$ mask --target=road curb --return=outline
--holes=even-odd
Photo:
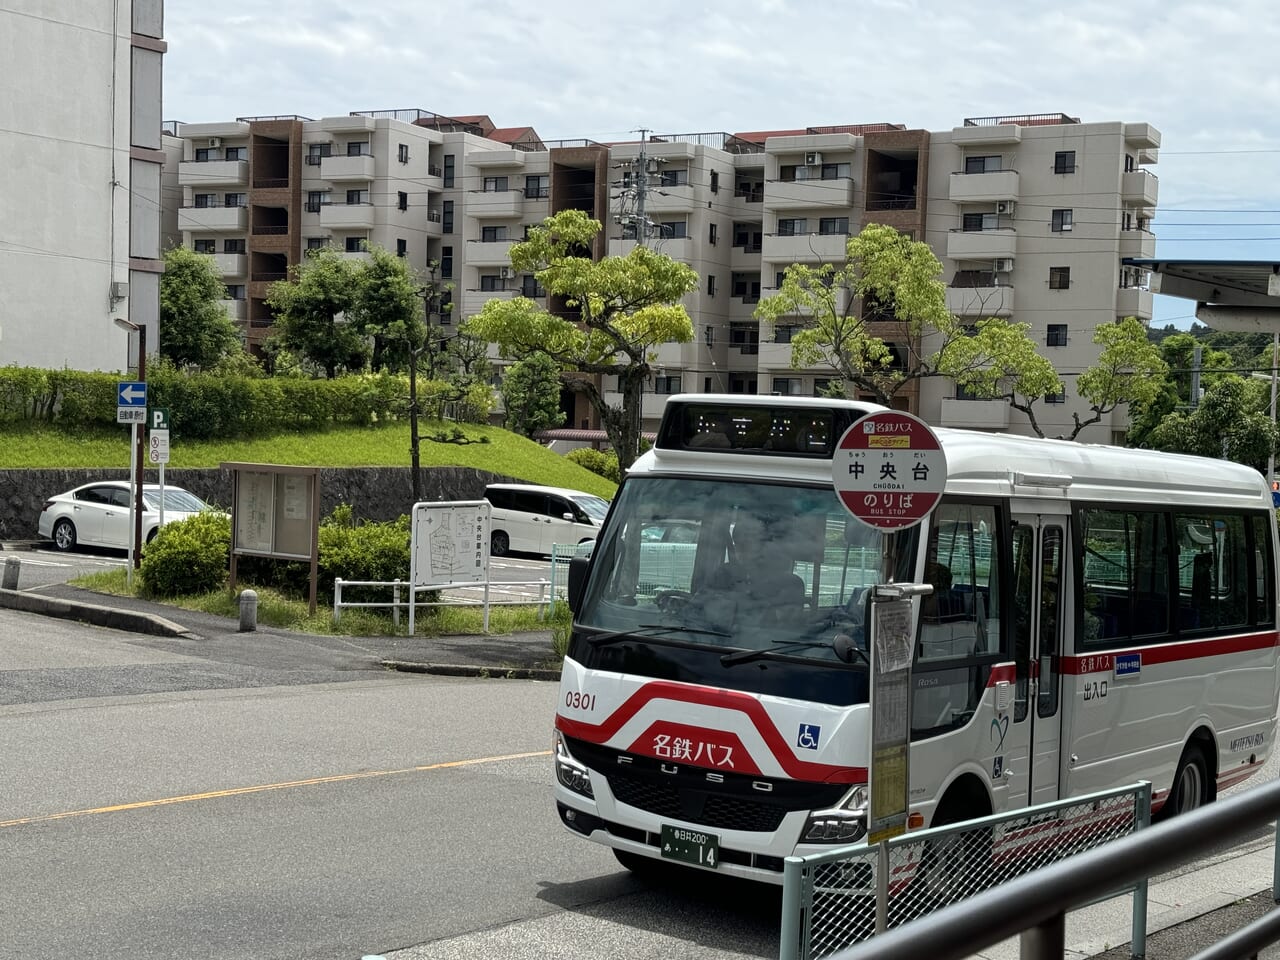
[[[197,636],[183,626],[156,614],[124,610],[100,605],[49,597],[26,591],[17,591],[0,588],[0,607],[54,617],[73,620],[111,629],[158,636],[191,638]]]
[[[498,666],[488,666],[404,661],[384,659],[378,662],[385,668],[397,671],[447,676],[492,679],[503,679],[557,681],[561,678],[561,671],[552,669]]]

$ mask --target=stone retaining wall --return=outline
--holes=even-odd
[[[0,470],[0,540],[24,540],[37,538],[37,523],[44,499],[86,483],[107,479],[128,479],[128,470],[32,469],[28,470]],[[321,469],[322,517],[341,503],[352,505],[356,518],[383,521],[408,513],[412,503],[410,468],[374,467]],[[511,479],[470,468],[423,468],[423,499],[440,501],[478,499],[487,483]],[[211,467],[207,469],[166,469],[166,483],[186,488],[208,502],[229,509],[231,504],[231,472]],[[147,482],[156,482],[156,470],[147,470]]]

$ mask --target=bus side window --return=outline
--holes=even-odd
[[[1034,529],[1023,524],[1015,524],[1012,538],[1014,582],[1014,604],[1012,628],[1016,676],[1014,722],[1024,721],[1028,711],[1033,585]]]

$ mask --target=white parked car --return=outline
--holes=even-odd
[[[38,523],[38,533],[43,538],[51,539],[58,550],[69,551],[80,545],[129,550],[130,486],[129,481],[102,481],[83,485],[45,500]],[[212,508],[202,500],[183,488],[165,484],[164,490],[164,520],[166,524]],[[147,543],[153,538],[160,523],[160,485],[143,484],[142,542]]]
[[[485,488],[484,497],[491,503],[491,556],[503,556],[512,551],[550,555],[554,544],[576,544],[595,539],[609,506],[608,501],[589,493],[571,489],[522,484],[492,483]]]

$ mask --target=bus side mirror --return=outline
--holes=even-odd
[[[574,557],[569,560],[567,587],[567,602],[571,611],[576,615],[580,609],[590,568],[590,557]]]

